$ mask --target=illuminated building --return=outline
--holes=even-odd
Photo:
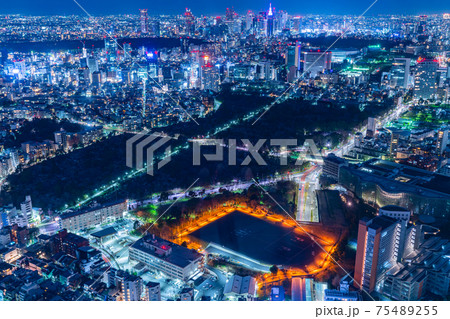
[[[203,255],[194,250],[186,248],[163,239],[157,237],[153,235],[148,235],[138,240],[130,247],[129,254],[130,260],[143,263],[151,268],[161,272],[171,278],[186,281],[201,273],[203,269]]]
[[[450,288],[450,264],[448,261],[448,256],[450,252],[449,240],[436,237],[431,237],[421,245],[419,249],[405,258],[404,257],[403,263],[392,269],[386,276],[381,293],[390,298],[396,300],[405,301],[418,300],[423,297],[428,293],[441,296],[447,296]]]
[[[273,301],[284,301],[285,299],[285,292],[283,286],[273,286],[271,289],[271,293],[270,300]]]
[[[33,220],[33,210],[32,205],[31,196],[26,196],[25,201],[21,203],[21,209],[23,216],[26,216],[28,220],[28,221],[30,224]]]
[[[382,207],[386,205],[394,205],[404,207],[411,211],[414,214],[422,214],[433,215],[437,217],[447,217],[450,213],[450,196],[448,186],[450,182],[450,178],[443,175],[434,174],[428,171],[383,160],[373,159],[356,166],[344,166],[339,169],[339,183],[367,203],[376,207]]]
[[[267,14],[267,31],[266,35],[269,37],[273,36],[274,30],[274,13],[271,4],[270,5],[269,10]]]
[[[147,301],[161,301],[161,296],[160,283],[154,282],[149,282],[145,284],[144,289],[144,299]]]
[[[61,228],[64,228],[70,231],[81,231],[79,230],[95,227],[107,221],[113,221],[118,219],[123,218],[123,214],[127,209],[127,201],[119,201],[84,210],[66,213],[60,216],[59,224]]]
[[[186,287],[182,289],[180,293],[180,301],[194,301],[194,289],[189,287]]]
[[[378,212],[379,215],[387,216],[392,218],[397,219],[404,221],[408,223],[410,219],[411,213],[408,209],[398,206],[392,205],[388,205],[380,208]]]
[[[210,90],[216,92],[218,92],[220,88],[220,78],[219,73],[217,68],[208,63],[208,64],[205,65],[201,67],[201,77],[202,89],[205,90]]]
[[[373,117],[369,117],[368,119],[367,130],[366,135],[370,137],[373,137],[376,131],[376,123],[374,118]]]
[[[323,159],[324,163],[323,168],[323,174],[335,180],[339,180],[339,174],[341,167],[346,166],[347,162],[343,159],[336,156],[332,153],[331,152],[328,156]]]
[[[143,284],[142,280],[139,276],[133,275],[119,269],[115,274],[115,281],[116,285],[120,290],[120,301],[140,301],[143,291]]]
[[[442,128],[444,129],[439,129],[437,135],[436,149],[438,154],[441,155],[444,153],[448,144],[448,129],[446,128]]]
[[[224,292],[225,297],[229,299],[238,300],[254,300],[256,297],[256,279],[250,276],[243,277],[236,275],[234,275],[228,279],[225,285]]]
[[[437,60],[423,59],[419,59],[416,69],[415,78],[414,95],[415,99],[422,99],[426,100],[429,99],[433,99],[437,91],[437,71],[439,64]]]
[[[402,223],[390,217],[384,216],[379,216],[370,220],[362,219],[359,223],[357,242],[357,249],[355,265],[355,280],[360,288],[370,293],[379,285],[385,273],[395,265],[399,256],[399,251]]]
[[[54,137],[55,141],[56,144],[63,149],[66,149],[67,147],[67,135],[66,131],[65,131],[61,129],[61,130],[54,133]]]
[[[252,32],[254,29],[254,23],[255,17],[254,13],[250,10],[247,13],[245,23],[245,30],[248,31]]]
[[[195,29],[195,18],[192,13],[190,9],[186,8],[186,10],[184,14],[185,24],[185,28],[186,32],[184,32],[188,35],[192,35],[194,33]]]
[[[342,291],[338,290],[326,289],[325,292],[324,301],[357,301],[361,300],[360,294],[356,291]]]
[[[75,258],[77,257],[77,249],[81,247],[89,246],[89,240],[83,237],[77,235],[73,233],[68,232],[67,229],[63,229],[56,234],[53,239],[54,242],[53,247],[53,252],[55,253],[59,252],[63,252]]]
[[[29,237],[29,231],[27,227],[21,227],[16,224],[15,224],[11,227],[10,231],[11,241],[15,242],[18,246],[23,246],[27,245],[30,238]]]
[[[319,73],[323,73],[327,70],[331,70],[331,59],[332,55],[331,51],[312,50],[303,52],[303,73],[309,73],[311,78],[316,77]]]
[[[88,67],[90,72],[92,73],[94,72],[98,72],[99,69],[98,66],[97,60],[94,58],[91,57],[87,58],[87,67]]]
[[[358,301],[362,300],[360,293],[357,291],[351,291],[349,290],[350,284],[349,275],[344,276],[340,281],[339,290],[329,289],[325,289],[324,296],[324,301]]]
[[[410,63],[412,61],[408,58],[395,58],[393,64],[392,63],[391,76],[391,87],[395,88],[396,87],[400,87],[406,89],[408,86],[410,74]]]
[[[104,41],[105,49],[105,53],[107,57],[108,61],[113,62],[116,60],[118,46],[116,40],[113,39],[109,37],[106,37]],[[91,72],[93,72],[95,71],[92,71],[90,68]]]
[[[410,265],[405,267],[399,267],[399,269],[391,272],[387,275],[382,288],[383,294],[395,300],[408,301],[419,300],[425,290],[426,281],[427,277],[427,273],[425,269],[420,267]]]
[[[285,59],[285,63],[287,68],[288,73],[287,78],[288,82],[292,82],[297,76],[297,72],[300,70],[301,62],[301,46],[302,45],[298,44],[294,46],[289,46],[288,45]]]
[[[141,33],[148,33],[148,14],[147,9],[140,9],[140,29]]]

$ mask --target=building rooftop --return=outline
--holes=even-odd
[[[186,267],[192,262],[202,257],[203,255],[195,250],[186,248],[182,246],[176,244],[153,235],[147,235],[134,243],[131,247],[142,251],[146,253],[182,268]]]
[[[394,205],[387,205],[380,208],[380,209],[385,211],[396,212],[400,212],[400,211],[404,212],[408,212],[410,211],[406,208],[400,206]]]
[[[69,218],[86,213],[97,210],[107,207],[112,206],[126,202],[126,200],[116,200],[118,201],[110,202],[105,204],[87,208],[82,210],[72,211],[74,212],[69,212],[65,213],[60,216],[61,219],[65,219]]]
[[[437,198],[442,198],[449,197],[450,193],[450,177],[436,174],[428,171],[391,162],[374,159],[357,166],[343,168],[349,170],[363,181],[375,183],[384,190],[390,193],[396,192],[399,193],[413,193],[422,196]]]
[[[371,220],[370,221],[368,225],[370,228],[375,229],[381,228],[383,230],[397,223],[398,222],[396,219],[386,216],[382,215],[376,217]]]
[[[98,238],[102,238],[108,236],[113,235],[117,233],[116,229],[113,227],[110,227],[103,229],[97,232],[91,234],[91,236]]]

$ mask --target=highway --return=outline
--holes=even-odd
[[[314,166],[307,171],[306,171],[298,181],[298,201],[296,219],[300,222],[319,222],[318,210],[316,197],[315,192],[320,186],[318,177],[321,171],[321,166]]]

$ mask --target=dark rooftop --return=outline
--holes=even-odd
[[[117,233],[116,229],[113,227],[110,227],[103,229],[97,232],[91,234],[91,236],[98,238],[102,238],[108,236],[113,235]]]
[[[374,218],[370,221],[369,227],[373,229],[377,229],[381,227],[382,230],[387,228],[391,226],[396,223],[397,223],[397,220],[393,218],[386,216],[382,215]]]
[[[381,209],[385,211],[403,211],[405,212],[409,211],[408,209],[400,206],[394,205],[387,205],[380,208]]]

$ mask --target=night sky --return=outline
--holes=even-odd
[[[243,13],[250,9],[257,11],[268,8],[269,2],[277,9],[287,11],[291,14],[360,14],[375,0],[322,0],[318,1],[306,0],[278,0],[274,1],[260,0],[151,0],[79,0],[80,4],[92,15],[101,15],[127,13],[137,13],[139,8],[149,8],[149,14],[173,14],[182,13],[185,7],[189,7],[197,17],[202,14],[224,14],[226,8],[233,6],[238,13]],[[0,14],[9,14],[16,13],[36,15],[46,15],[63,14],[67,15],[76,14],[80,15],[85,13],[71,0],[22,0],[18,1],[6,0],[0,4]],[[446,0],[379,0],[366,15],[387,14],[425,14],[450,12],[450,1]]]

